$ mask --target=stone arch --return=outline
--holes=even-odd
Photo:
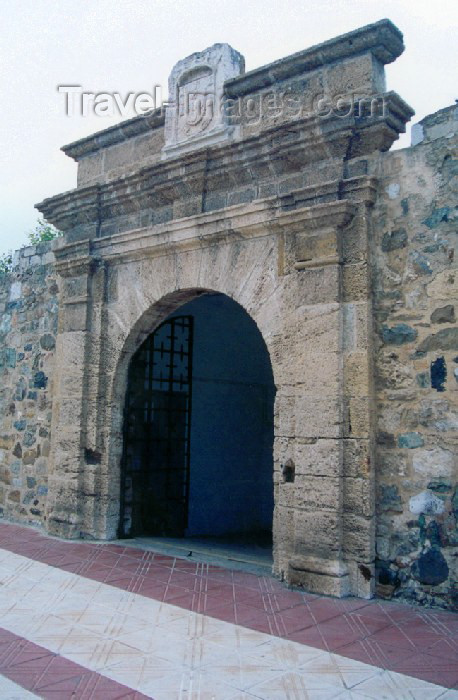
[[[268,345],[264,336],[255,319],[240,302],[226,292],[221,292],[213,289],[198,287],[192,287],[184,289],[178,289],[168,293],[153,303],[139,314],[125,338],[117,359],[116,366],[111,378],[110,395],[111,421],[110,436],[108,454],[108,511],[106,515],[106,536],[114,537],[118,527],[119,517],[121,485],[120,481],[123,444],[123,428],[125,399],[128,380],[129,365],[136,352],[142,344],[158,327],[165,320],[187,303],[209,294],[217,294],[231,300],[253,324],[265,349],[269,362],[272,375],[272,385],[275,391],[272,350]],[[273,452],[272,454],[272,491],[273,489]]]

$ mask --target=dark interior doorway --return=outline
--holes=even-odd
[[[166,319],[146,340],[133,357],[130,365],[124,417],[124,446],[122,468],[120,537],[148,536],[174,538],[182,537],[245,543],[252,541],[264,546],[271,539],[273,506],[273,407],[275,391],[269,355],[263,339],[255,323],[240,305],[224,295],[205,293],[184,305]]]
[[[146,339],[133,358],[130,367],[124,421],[123,490],[121,505],[121,536],[140,534],[182,536],[186,527],[189,496],[190,424],[192,375],[192,354],[193,320],[191,316],[179,316],[165,321]]]

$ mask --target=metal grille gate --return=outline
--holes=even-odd
[[[178,316],[165,321],[149,336],[132,358],[129,371],[124,420],[124,441],[121,480],[121,510],[119,536],[126,537],[143,534],[182,537],[187,526],[189,491],[191,398],[192,388],[192,360],[193,318],[189,316]]]

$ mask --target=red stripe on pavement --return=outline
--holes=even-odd
[[[131,592],[221,620],[332,652],[385,669],[395,671],[450,688],[458,686],[458,617],[452,612],[422,609],[396,602],[352,598],[336,599],[291,590],[272,577],[250,574],[117,544],[60,540],[49,537],[34,529],[13,524],[1,523],[0,528],[0,547],[42,563]]]
[[[142,694],[93,671],[87,669],[72,661],[65,658],[8,631],[0,627],[0,673],[25,689],[47,700],[147,700],[148,696]]]

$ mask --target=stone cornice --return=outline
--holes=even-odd
[[[377,193],[377,179],[373,176],[359,176],[346,179],[341,181],[340,193],[343,198],[356,202],[362,202],[371,207],[375,202]]]
[[[324,119],[309,117],[267,129],[259,135],[240,141],[187,155],[179,159],[161,162],[107,183],[79,188],[44,201],[36,206],[46,219],[65,232],[77,225],[110,220],[115,217],[170,204],[177,200],[201,196],[204,191],[208,193],[236,189],[242,184],[250,185],[277,179],[298,172],[308,164],[332,157],[343,159],[362,155],[378,147],[381,151],[388,148],[411,115],[411,110],[396,94],[391,92],[379,97],[383,100],[383,114],[371,116]]]
[[[75,243],[66,244],[62,239],[56,239],[56,270],[61,277],[69,277],[88,274],[93,268],[96,262],[91,250],[91,244],[89,240],[79,241]],[[64,255],[61,251],[65,251]]]
[[[225,83],[225,91],[228,96],[235,98],[260,89],[271,86],[281,81],[337,61],[369,51],[382,63],[386,64],[395,60],[404,51],[403,35],[388,19],[384,19],[304,50],[244,74]]]
[[[121,123],[100,131],[94,134],[61,147],[61,150],[68,156],[78,161],[88,155],[115,144],[164,126],[164,110],[160,108],[142,115],[132,118]]]
[[[150,257],[159,257],[173,253],[194,250],[231,242],[234,238],[246,239],[281,233],[286,235],[306,230],[314,232],[330,228],[338,230],[345,226],[352,218],[357,207],[347,199],[289,210],[283,208],[281,199],[272,197],[247,204],[230,206],[221,212],[207,213],[146,228],[113,235],[106,238],[81,241],[77,243],[65,244],[65,240],[60,241],[55,250],[58,273],[64,276],[83,274],[103,261],[113,264],[121,264]]]

